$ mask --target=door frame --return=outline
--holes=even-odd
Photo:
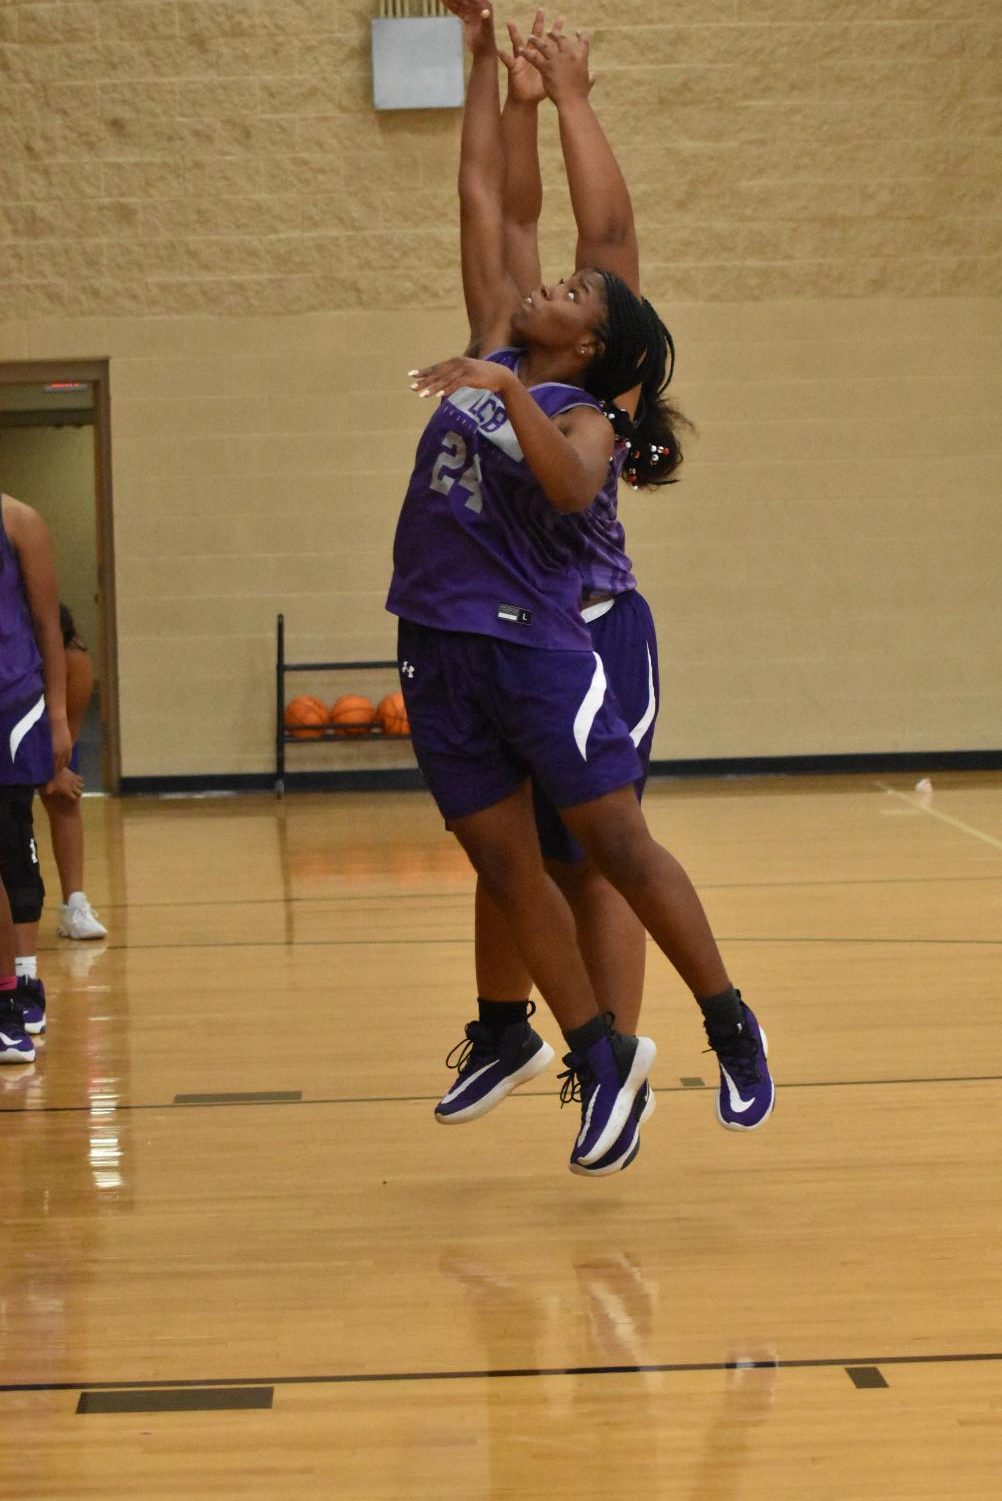
[[[93,389],[97,585],[99,628],[96,665],[100,689],[99,707],[102,731],[102,782],[105,789],[115,795],[120,791],[121,771],[117,622],[115,583],[109,360],[48,360],[0,361],[0,385],[41,385],[62,382],[87,382]]]

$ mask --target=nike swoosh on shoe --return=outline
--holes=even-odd
[[[720,1070],[726,1082],[728,1090],[730,1107],[736,1114],[744,1113],[754,1105],[755,1101],[754,1096],[748,1100],[743,1100],[733,1080],[725,1068],[720,1064]]]

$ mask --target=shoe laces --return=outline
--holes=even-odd
[[[505,1051],[503,1039],[513,1037],[518,1028],[517,1042],[524,1040],[524,1027],[537,1010],[535,1002],[529,1001],[525,1023],[520,1019],[498,1035],[479,1021],[472,1021],[466,1025],[464,1038],[451,1049],[445,1060],[447,1066],[456,1070],[460,1077],[481,1063],[493,1060]]]
[[[558,1081],[563,1081],[559,1095],[561,1107],[574,1102],[583,1102],[585,1089],[594,1082],[594,1072],[583,1055],[571,1053],[564,1057],[563,1062],[569,1066],[565,1071],[557,1075]]]
[[[714,1037],[708,1033],[710,1047],[704,1052],[716,1052],[718,1059],[741,1086],[752,1086],[762,1082],[755,1040],[746,1023],[741,1022],[734,1031]]]
[[[447,1055],[445,1061],[447,1066],[456,1070],[460,1077],[482,1061],[496,1056],[496,1039],[481,1023],[474,1021],[466,1025],[464,1038],[453,1047]]]
[[[596,1072],[585,1054],[572,1052],[564,1056],[562,1061],[568,1066],[565,1071],[557,1075],[558,1080],[563,1080],[560,1091],[561,1106],[580,1101],[583,1107],[586,1093],[596,1081]],[[615,1018],[613,1012],[603,1013],[609,1035],[613,1032]]]

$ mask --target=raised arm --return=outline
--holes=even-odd
[[[508,323],[519,294],[504,261],[502,206],[504,168],[497,52],[494,37],[492,8],[481,0],[446,0],[448,8],[462,20],[466,42],[473,55],[462,126],[459,176],[460,226],[462,278],[471,336],[471,348],[484,355],[505,342]]]
[[[507,22],[512,51],[498,50],[498,54],[507,71],[507,93],[502,113],[502,131],[504,150],[503,229],[505,262],[520,294],[524,296],[539,285],[542,279],[538,242],[538,224],[542,207],[542,184],[538,153],[538,106],[546,97],[541,75],[524,54],[524,44],[515,23]],[[531,28],[531,35],[542,36],[545,29],[545,13],[537,9]],[[554,30],[562,28],[562,19],[558,18]]]
[[[639,293],[639,252],[630,193],[611,147],[589,100],[589,38],[581,32],[572,37],[553,31],[527,38],[523,53],[540,73],[547,95],[552,99],[558,111],[560,138],[577,231],[576,267],[610,271],[622,279],[634,293]]]

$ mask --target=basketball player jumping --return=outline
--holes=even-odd
[[[759,1125],[773,1108],[764,1037],[727,974],[698,897],[679,863],[649,836],[635,791],[643,770],[628,726],[606,688],[605,669],[581,616],[581,524],[572,519],[602,505],[613,508],[619,471],[630,464],[639,484],[657,483],[678,445],[663,396],[671,340],[652,307],[602,263],[602,246],[619,244],[621,223],[599,215],[593,241],[579,244],[578,267],[569,279],[521,294],[504,258],[504,164],[496,46],[489,14],[472,37],[473,62],[463,128],[460,173],[461,241],[464,288],[476,357],[461,355],[413,372],[413,389],[442,399],[420,442],[397,530],[389,608],[398,614],[401,679],[418,760],[440,809],[467,853],[568,1042],[566,1095],[581,1099],[581,1127],[571,1153],[571,1167],[595,1168],[615,1150],[632,1119],[656,1051],[652,1041],[611,1028],[578,949],[572,911],[543,868],[528,781],[532,774],[602,874],[619,891],[695,994],[721,1064],[720,1116],[726,1125]],[[594,190],[597,168],[617,202],[622,178],[588,98],[587,42],[546,34],[529,38],[525,49],[558,111],[573,202]],[[518,1022],[518,1046],[495,1048],[493,1076],[523,1083],[545,1046],[526,1023]]]

